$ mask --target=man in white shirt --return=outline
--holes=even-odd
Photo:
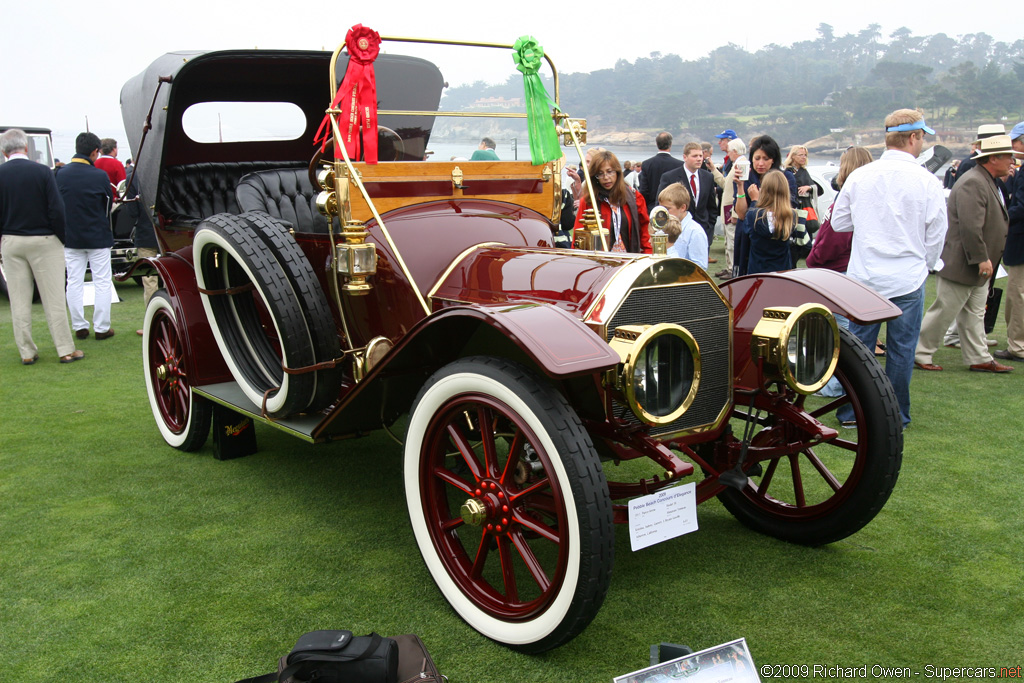
[[[941,254],[947,226],[946,204],[941,182],[915,161],[923,147],[925,133],[934,134],[918,111],[901,108],[885,118],[886,151],[879,160],[855,170],[845,182],[833,208],[831,226],[835,232],[854,232],[847,275],[870,287],[900,308],[903,315],[886,323],[886,372],[895,390],[904,427],[911,421],[909,388],[924,307],[924,287],[929,270],[934,270]],[[870,350],[874,348],[882,323],[861,325],[851,320],[850,329]],[[852,407],[845,405],[836,414],[844,426],[855,426]]]

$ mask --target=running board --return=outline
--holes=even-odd
[[[315,429],[320,425],[324,418],[323,414],[301,415],[278,419],[270,419],[262,415],[258,409],[245,394],[235,381],[220,383],[191,388],[195,393],[239,413],[300,438],[310,443],[326,442],[325,438],[315,439],[312,435]]]

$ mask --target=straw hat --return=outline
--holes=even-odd
[[[975,159],[980,159],[980,157],[1004,154],[1011,154],[1020,157],[1024,157],[1024,153],[1017,152],[1013,149],[1011,139],[1009,135],[1004,134],[983,138],[978,141],[979,147],[974,156]]]
[[[974,141],[975,144],[979,143],[981,140],[995,136],[1006,134],[1005,126],[1002,124],[983,124],[978,127],[977,134],[978,139]]]

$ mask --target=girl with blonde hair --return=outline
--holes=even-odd
[[[787,270],[792,268],[789,243],[790,235],[799,227],[797,213],[792,207],[789,181],[782,171],[770,170],[762,177],[754,216],[749,228],[750,250],[747,270],[748,274]]]

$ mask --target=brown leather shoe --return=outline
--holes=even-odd
[[[994,351],[992,355],[996,358],[1018,362],[1024,362],[1024,357],[1018,356],[1014,354],[1008,350],[998,350]]]
[[[98,332],[94,335],[96,340],[104,340],[112,337],[116,334],[112,328],[104,332]]]
[[[718,262],[717,259],[713,258],[709,258],[708,260],[709,264],[717,263]]]
[[[923,363],[915,362],[915,367],[926,371],[941,371],[944,369],[940,366],[935,364],[927,363]]]
[[[80,339],[84,339],[88,338],[89,334],[89,328],[81,329],[75,331],[76,338]]]
[[[988,363],[983,364],[971,365],[969,369],[976,372],[1007,373],[1014,371],[1012,367],[1000,364],[993,360]]]

